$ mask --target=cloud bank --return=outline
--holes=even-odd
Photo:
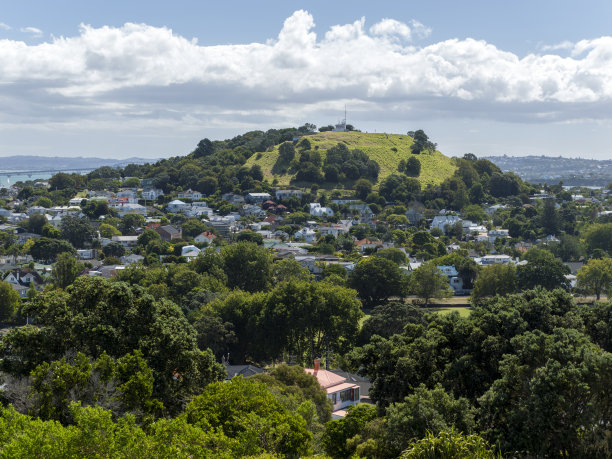
[[[319,37],[314,31],[314,18],[302,9],[286,19],[277,37],[264,43],[205,46],[174,33],[169,28],[129,23],[117,28],[81,25],[78,36],[55,38],[37,45],[11,40],[0,40],[0,124],[51,126],[60,124],[95,125],[118,129],[148,125],[198,127],[233,123],[236,127],[272,123],[316,121],[323,114],[337,113],[347,103],[359,119],[464,117],[504,121],[553,122],[573,120],[608,120],[612,113],[612,36],[539,48],[539,52],[520,57],[477,39],[451,39],[424,46],[418,42],[432,32],[416,20],[408,24],[387,18],[367,28],[364,17],[350,24],[334,26]],[[565,55],[553,53],[561,49]]]

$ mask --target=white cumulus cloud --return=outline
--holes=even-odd
[[[29,26],[31,27],[24,27],[19,30],[23,33],[27,33],[32,35],[35,37],[39,37],[43,35],[43,31],[41,29],[34,27]]]
[[[5,23],[0,21],[0,29],[4,30],[8,30],[6,31],[13,29],[9,25]]]
[[[416,40],[430,34],[430,29],[414,20],[408,24],[388,17],[368,28],[364,17],[352,23],[333,26],[320,37],[314,32],[315,20],[307,11],[299,10],[285,20],[278,35],[262,43],[203,46],[164,27],[128,23],[120,27],[82,25],[77,36],[54,38],[33,46],[20,41],[2,40],[0,48],[0,123],[78,123],[85,118],[96,120],[117,120],[119,128],[151,119],[175,122],[242,125],[264,120],[277,123],[327,112],[349,101],[352,108],[370,117],[418,115],[424,117],[460,116],[502,120],[536,120],[541,122],[574,119],[609,119],[612,99],[612,36],[562,46],[570,50],[569,57],[546,53],[546,48],[522,57],[481,40],[451,39],[421,47]],[[43,32],[27,27],[28,33]]]

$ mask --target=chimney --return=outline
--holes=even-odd
[[[314,371],[316,372],[320,370],[320,362],[321,362],[320,358],[315,358],[314,361]]]

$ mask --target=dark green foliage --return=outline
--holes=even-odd
[[[413,177],[417,177],[420,175],[421,169],[421,164],[419,160],[415,157],[411,155],[406,162],[405,166],[404,171],[408,176]]]
[[[42,237],[36,240],[30,249],[30,253],[35,260],[46,263],[52,262],[56,259],[57,255],[63,252],[75,253],[74,247],[66,240]]]
[[[155,396],[163,400],[165,405],[174,410],[179,407],[183,396],[198,390],[210,381],[218,380],[223,374],[223,368],[215,362],[211,353],[198,351],[195,330],[190,326],[177,306],[166,300],[157,301],[140,286],[131,287],[121,282],[111,283],[99,278],[86,278],[80,277],[65,291],[54,291],[39,297],[25,311],[30,317],[36,317],[39,328],[31,328],[13,331],[3,338],[3,354],[2,369],[10,374],[24,375],[44,361],[58,359],[70,350],[78,350],[95,359],[105,352],[112,357],[120,357],[137,349],[141,351],[155,377]],[[179,385],[173,379],[173,373],[176,369],[184,377]]]
[[[72,216],[65,216],[62,220],[60,227],[62,233],[62,237],[71,243],[75,248],[83,248],[92,241],[95,236],[95,232],[87,217],[80,218]]]
[[[407,292],[407,278],[396,263],[385,258],[377,257],[371,257],[358,262],[349,277],[349,286],[357,290],[362,301],[371,307],[391,297],[404,297]]]
[[[229,288],[239,288],[251,292],[264,290],[268,286],[271,279],[272,256],[268,250],[263,248],[252,242],[237,242],[237,243],[224,247],[221,252],[223,260],[223,268],[227,276]]]
[[[347,444],[349,440],[362,432],[367,423],[375,419],[376,415],[376,407],[369,405],[361,404],[355,407],[351,407],[348,414],[345,419],[329,422],[326,426],[325,432],[322,438],[322,444],[325,452],[334,458],[348,458],[356,451]]]
[[[212,383],[205,388],[202,394],[194,398],[186,408],[186,421],[204,430],[212,429],[228,437],[236,439],[238,444],[237,456],[254,455],[266,452],[295,457],[308,454],[311,446],[312,435],[306,428],[306,421],[297,414],[290,413],[288,409],[282,405],[262,383],[237,377],[228,383]]]
[[[389,338],[395,334],[401,334],[407,325],[412,324],[426,325],[423,310],[401,301],[392,301],[376,306],[372,311],[362,325],[359,337],[359,343],[363,345],[368,343],[375,334],[384,338]]]
[[[405,175],[391,174],[382,181],[379,188],[379,193],[388,201],[395,201],[407,203],[417,198],[421,190],[420,182],[416,179],[407,177]]]
[[[547,250],[534,248],[528,251],[524,257],[528,263],[524,265],[520,265],[517,269],[518,286],[522,289],[529,289],[537,286],[541,286],[548,289],[553,289],[559,287],[568,288],[569,282],[564,276],[570,273],[569,268],[560,261],[556,259],[552,253]]]

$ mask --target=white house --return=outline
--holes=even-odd
[[[503,254],[495,255],[490,254],[484,256],[480,258],[474,258],[475,262],[483,266],[486,266],[496,264],[505,264],[509,263],[513,261],[512,257]]]
[[[262,203],[268,200],[270,200],[271,196],[269,193],[248,193],[246,197],[246,202],[253,204],[258,203]]]
[[[277,190],[275,194],[277,200],[283,200],[287,199],[291,197],[295,197],[299,199],[301,199],[303,195],[303,191],[299,190]]]
[[[186,258],[189,262],[190,261],[197,257],[200,253],[200,249],[193,245],[186,245],[188,246],[183,246],[181,250],[181,255]]]
[[[309,228],[303,228],[299,230],[294,234],[295,239],[299,240],[303,240],[306,242],[311,242],[315,241],[316,237],[316,232],[313,230]]]
[[[326,207],[322,207],[320,203],[310,203],[310,215],[317,216],[317,217],[328,216],[333,216],[334,214],[333,210],[330,208]]]
[[[434,217],[432,221],[431,228],[438,228],[444,232],[446,226],[452,226],[456,223],[462,221],[459,217],[455,215],[439,215]]]
[[[163,190],[159,189],[155,189],[151,188],[152,189],[146,189],[141,192],[141,195],[143,199],[152,201],[157,200],[158,197],[164,195]]]
[[[123,246],[127,248],[134,247],[137,245],[138,236],[113,236],[112,238],[112,242],[117,242]]]
[[[168,211],[173,213],[182,212],[191,208],[191,205],[177,199],[172,201],[168,204],[167,209]]]
[[[179,192],[178,194],[178,198],[181,199],[185,199],[198,200],[202,198],[202,193],[195,191],[191,189],[186,190],[188,191]]]
[[[132,213],[141,215],[146,216],[147,214],[147,209],[143,206],[138,204],[128,203],[117,207],[113,207],[118,213],[120,217],[122,217],[127,214]]]
[[[441,265],[443,266],[436,266],[441,272],[447,276],[449,280],[449,284],[455,294],[463,292],[463,281],[459,274],[454,266]]]

